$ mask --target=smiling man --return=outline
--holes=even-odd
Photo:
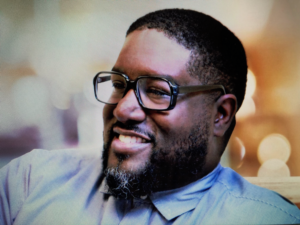
[[[107,105],[104,109],[104,119],[105,129],[104,133],[105,149],[106,177],[111,191],[117,194],[138,197],[156,191],[166,190],[180,187],[188,184],[202,177],[211,171],[217,166],[220,155],[213,146],[209,146],[209,142],[213,143],[228,127],[234,115],[236,98],[231,94],[221,97],[217,103],[206,98],[212,92],[221,95],[222,86],[212,90],[200,91],[203,86],[197,77],[193,77],[188,74],[187,68],[190,57],[190,51],[175,41],[170,39],[161,31],[154,29],[135,30],[129,34],[113,70],[118,73],[101,73],[96,77],[111,76],[112,86],[111,91],[113,96],[116,92],[120,92],[116,97],[105,102],[117,102],[116,106]],[[227,112],[226,119],[223,115],[223,121],[227,120],[225,125],[220,132],[221,121],[216,122],[218,116],[217,107]],[[187,86],[200,87],[197,91],[189,93],[181,93],[182,88]],[[98,82],[97,97],[101,102],[104,95],[102,85]],[[177,97],[172,90],[172,85],[180,88]],[[129,89],[126,79],[134,81],[133,88]],[[174,98],[173,109],[169,108]],[[211,124],[217,125],[215,131]],[[120,184],[124,188],[119,188]]]
[[[226,224],[246,224],[300,223],[300,213],[297,207],[278,194],[251,184],[229,168],[224,168],[218,163],[235,125],[235,113],[241,105],[245,94],[247,66],[245,53],[242,44],[230,31],[219,22],[204,14],[189,10],[169,9],[154,12],[146,15],[133,23],[127,32],[125,43],[112,70],[100,72],[95,76],[93,83],[97,100],[106,104],[103,111],[104,127],[104,147],[101,167],[100,158],[90,156],[80,150],[70,150],[48,151],[36,150],[12,162],[1,170],[0,200],[0,224]]]

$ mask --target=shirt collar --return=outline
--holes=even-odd
[[[104,178],[103,181],[102,181],[100,186],[99,191],[100,192],[104,194],[111,194],[109,190],[109,188],[107,184],[106,185],[106,181]]]
[[[213,185],[219,174],[222,168],[222,167],[219,163],[218,166],[210,173],[204,177],[192,183],[180,188],[176,189],[159,192],[153,193],[150,197],[151,200],[160,213],[168,220],[170,220],[178,216],[195,208],[207,190]]]

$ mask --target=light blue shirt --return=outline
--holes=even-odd
[[[276,193],[263,188],[252,185],[231,169],[218,165],[211,173],[199,180],[181,188],[172,190],[154,193],[150,196],[132,200],[123,200],[117,199],[110,195],[104,181],[98,189],[94,189],[101,171],[101,160],[99,155],[94,155],[82,150],[57,150],[53,151],[35,150],[15,160],[0,170],[0,225],[13,224],[17,225],[30,224],[36,225],[61,224],[119,224],[123,225],[146,224],[235,224],[265,224],[300,223],[300,212],[298,208]]]

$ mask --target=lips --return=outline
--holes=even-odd
[[[151,138],[147,135],[141,132],[136,131],[134,130],[130,130],[118,127],[114,127],[113,130],[113,131],[116,135],[117,136],[121,136],[121,141],[125,143],[134,143],[138,142],[139,143],[150,142],[151,140]]]
[[[127,130],[122,128],[116,127],[113,130],[114,134],[115,132],[115,137],[114,137],[111,145],[113,152],[121,154],[130,154],[128,155],[134,154],[138,154],[147,150],[151,150],[152,145],[150,137],[144,134],[142,134],[133,130]]]
[[[119,140],[124,143],[146,143],[146,139],[139,137],[133,136],[121,135],[120,133],[119,138]]]

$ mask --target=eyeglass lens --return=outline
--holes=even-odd
[[[171,99],[171,92],[170,87],[167,81],[157,78],[146,77],[144,78],[140,78],[137,82],[137,90],[139,94],[140,99],[144,107],[151,109],[166,109],[169,107]],[[118,103],[122,98],[126,89],[127,84],[125,78],[119,74],[107,73],[103,73],[97,76],[96,83],[96,93],[98,100],[105,103],[114,104]]]

